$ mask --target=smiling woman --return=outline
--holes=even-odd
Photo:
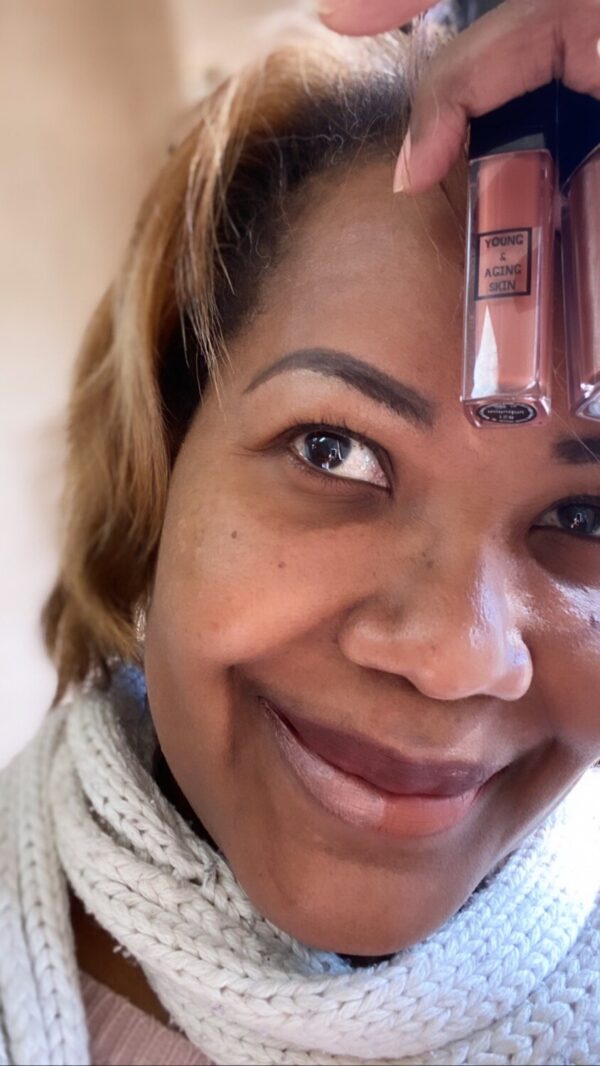
[[[1,918],[11,950],[0,951],[1,1061],[79,1062],[92,1061],[127,1061],[102,1044],[89,998],[102,994],[154,1017],[155,1049],[177,1039],[177,1061],[261,1063],[593,1063],[600,1054],[599,784],[593,766],[600,757],[600,435],[579,436],[564,393],[561,322],[555,324],[555,414],[541,426],[475,428],[460,409],[465,169],[418,197],[393,196],[391,181],[420,47],[400,33],[369,42],[337,40],[322,33],[275,53],[209,97],[146,200],[122,274],[104,300],[85,340],[72,397],[67,536],[61,575],[44,617],[48,644],[59,666],[59,697],[71,692],[0,784],[9,835],[0,845],[0,869],[12,871]]]

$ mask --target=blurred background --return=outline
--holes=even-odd
[[[182,112],[218,80],[254,52],[291,8],[286,0],[117,0],[0,0],[0,387],[0,500],[4,517],[0,529],[0,766],[25,744],[47,710],[54,690],[54,672],[42,649],[38,613],[56,573],[64,436],[64,414],[73,362],[86,321],[118,266],[141,198],[178,131]]]

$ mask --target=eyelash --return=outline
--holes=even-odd
[[[375,442],[365,434],[348,425],[343,419],[335,424],[324,421],[309,423],[298,421],[287,429],[281,441],[285,448],[290,459],[307,475],[325,481],[329,488],[347,489],[349,485],[365,490],[391,494],[391,485],[392,465],[389,455]],[[319,469],[300,457],[291,447],[292,442],[299,436],[320,433],[345,437],[370,449],[377,459],[390,484],[387,489],[369,482],[354,478],[347,478],[333,475]],[[598,532],[600,532],[600,497],[583,495],[560,500],[547,509],[541,517],[557,512],[566,507],[578,507],[596,509],[598,513]],[[570,531],[557,526],[536,524],[532,528],[551,530],[570,536],[589,541],[596,540],[600,543],[600,536],[595,536],[596,530],[589,534]]]
[[[588,495],[584,495],[577,497],[571,497],[559,501],[545,511],[543,517],[567,507],[575,508],[579,507],[596,511],[596,523],[592,533],[579,533],[574,530],[563,529],[559,526],[535,524],[534,528],[539,529],[551,530],[580,540],[595,541],[600,545],[600,497]]]
[[[324,421],[309,423],[299,421],[293,424],[280,439],[286,450],[289,457],[299,469],[311,476],[324,480],[330,488],[339,488],[342,492],[352,486],[358,489],[380,493],[391,494],[393,467],[391,460],[387,452],[367,435],[348,425],[343,419],[335,424]],[[300,457],[291,447],[292,442],[299,436],[320,433],[345,437],[370,449],[379,463],[388,481],[388,488],[355,478],[347,478],[333,475],[319,469]]]

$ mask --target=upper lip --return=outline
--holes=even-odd
[[[269,707],[292,728],[307,747],[330,763],[347,772],[358,776],[376,787],[398,795],[456,796],[480,787],[500,768],[487,763],[470,761],[422,760],[411,758],[360,734],[335,729],[282,710],[269,700],[265,700]]]

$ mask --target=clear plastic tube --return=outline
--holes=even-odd
[[[569,401],[572,412],[581,417],[600,420],[600,147],[587,158],[563,190],[562,205],[562,239],[564,302],[566,330]]]
[[[544,422],[550,413],[551,347],[555,188],[555,168],[552,154],[543,148],[494,154],[471,160],[469,182],[469,221],[465,319],[465,341],[461,401],[468,418],[478,426]]]

